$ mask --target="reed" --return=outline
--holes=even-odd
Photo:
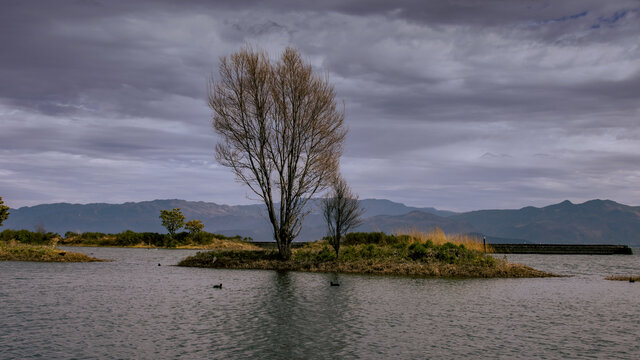
[[[447,243],[451,243],[459,246],[463,244],[466,249],[482,252],[485,252],[485,248],[482,239],[475,236],[463,234],[446,234],[440,229],[436,227],[431,232],[425,232],[415,229],[401,230],[396,232],[395,235],[399,237],[406,236],[415,241],[425,244],[430,240],[436,247]],[[486,252],[490,253],[494,251],[489,244],[486,244]]]
[[[182,249],[193,249],[216,250],[246,250],[259,251],[264,250],[258,246],[246,241],[230,239],[224,239],[212,238],[209,243],[205,244],[196,244],[180,245],[175,248]]]

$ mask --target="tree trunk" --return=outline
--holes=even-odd
[[[292,254],[291,245],[292,239],[290,235],[282,233],[280,233],[276,238],[279,254],[282,260],[289,260]]]
[[[288,244],[283,241],[279,241],[281,242],[278,242],[278,246],[279,254],[282,260],[288,260],[290,259],[292,254],[291,247],[291,243],[289,242]]]

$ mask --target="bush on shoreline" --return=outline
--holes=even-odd
[[[0,233],[0,241],[7,242],[13,240],[22,243],[26,244],[43,245],[48,245],[61,237],[58,234],[50,232],[45,233],[43,232],[33,232],[26,230],[5,230]]]
[[[9,241],[13,240],[24,244],[45,245],[50,245],[54,244],[72,246],[102,246],[125,247],[145,247],[143,246],[172,248],[179,247],[208,247],[213,246],[223,248],[232,244],[237,248],[252,248],[250,238],[243,238],[239,236],[229,237],[219,234],[210,233],[202,231],[194,234],[187,232],[180,232],[171,237],[167,234],[163,234],[151,232],[134,232],[129,230],[115,234],[109,234],[94,232],[75,233],[70,231],[66,232],[64,237],[54,233],[33,232],[26,230],[5,230],[0,233],[0,241]]]

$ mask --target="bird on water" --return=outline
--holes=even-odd
[[[340,286],[340,284],[339,283],[335,283],[331,281],[330,284],[330,286]]]
[[[218,285],[213,285],[213,288],[220,289],[222,288],[222,284],[221,283]]]

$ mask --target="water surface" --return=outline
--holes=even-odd
[[[533,279],[482,279],[458,280],[243,270],[198,269],[170,266],[195,251],[101,248],[73,248],[79,251],[114,260],[108,263],[52,263],[0,262],[0,359],[44,358],[118,359],[125,358],[155,359],[160,358],[293,358],[317,359],[338,358],[459,358],[463,357],[518,358],[639,358],[640,352],[639,283],[605,281],[607,275],[640,274],[640,256],[511,255],[507,258],[543,270],[574,276],[563,278]],[[329,281],[340,282],[340,287],[329,287]],[[214,289],[212,285],[223,283],[223,289]]]

